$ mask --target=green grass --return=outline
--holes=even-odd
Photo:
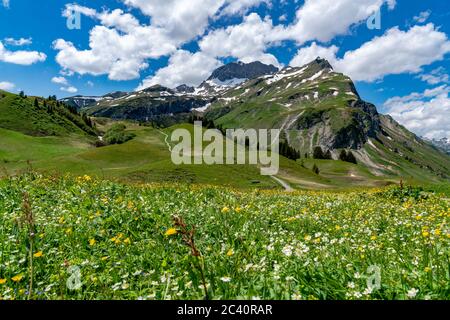
[[[89,144],[85,141],[76,138],[68,137],[32,137],[21,133],[0,128],[0,166],[4,166],[9,169],[14,169],[22,167],[29,161],[33,163],[36,161],[47,161],[51,162],[56,157],[73,154],[89,147]]]
[[[449,200],[438,194],[409,194],[395,189],[360,192],[302,192],[290,193],[189,185],[182,183],[159,185],[125,185],[106,181],[92,180],[89,176],[57,178],[33,174],[0,181],[0,241],[2,245],[0,260],[0,299],[201,299],[205,297],[202,285],[200,267],[204,273],[210,299],[385,299],[389,300],[418,299],[450,299],[449,259],[450,229]],[[173,216],[182,217],[188,229],[195,228],[195,244],[201,255],[200,265],[182,239],[183,228],[174,225]],[[29,240],[29,225],[21,223],[26,205],[31,205],[34,218],[35,238]],[[78,268],[81,287],[77,290],[69,290],[67,282],[74,283],[73,267]],[[380,285],[370,290],[368,284],[378,277]],[[33,245],[33,267],[30,271],[30,240]],[[31,274],[33,278],[32,295],[28,296]],[[25,201],[24,192],[28,193],[30,199]]]
[[[34,97],[23,98],[17,95],[4,92],[0,92],[0,128],[8,129],[14,131],[23,133],[32,136],[60,136],[75,135],[86,136],[96,133],[84,123],[79,115],[72,114],[66,109],[62,107],[57,107],[55,102],[46,100],[46,103],[52,106],[53,111],[49,112],[43,105],[43,99],[39,98],[39,107],[34,107]]]

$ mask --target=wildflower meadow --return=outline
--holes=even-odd
[[[0,299],[11,299],[286,299],[290,300],[347,299],[450,299],[450,218],[449,199],[443,194],[396,187],[356,192],[334,192],[302,191],[293,192],[227,189],[218,187],[186,185],[129,185],[83,177],[48,177],[34,174],[0,180]]]

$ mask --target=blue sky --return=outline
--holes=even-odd
[[[173,87],[181,83],[197,84],[221,64],[235,60],[251,61],[258,60],[280,66],[298,65],[321,53],[341,72],[348,74],[353,78],[362,97],[376,104],[379,111],[391,114],[400,122],[418,134],[430,137],[450,137],[450,110],[448,80],[450,49],[450,5],[449,1],[385,0],[335,0],[331,3],[324,0],[192,0],[190,9],[179,0],[114,0],[69,2],[64,0],[0,0],[0,86],[11,91],[23,90],[30,95],[63,97],[77,94],[100,95],[116,90],[129,91],[157,83]],[[81,28],[69,30],[65,13],[81,12]],[[380,7],[381,28],[370,30],[365,22]]]

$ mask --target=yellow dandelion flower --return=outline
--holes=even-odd
[[[170,236],[175,235],[177,234],[177,230],[175,228],[171,228],[167,230],[165,234],[165,236]]]
[[[234,251],[231,249],[229,250],[228,251],[226,255],[229,257],[233,256],[234,255]]]
[[[434,233],[436,236],[440,236],[442,232],[441,231],[440,229],[436,229]]]
[[[94,246],[96,244],[96,240],[94,239],[90,239],[89,241],[89,245],[92,246]]]
[[[335,226],[336,231],[340,231],[341,229],[342,228],[338,225]]]
[[[2,285],[6,283],[8,281],[5,279],[0,279],[0,285]]]
[[[429,267],[427,267],[423,270],[427,273],[428,273],[432,271],[433,270]]]
[[[12,281],[15,282],[19,282],[23,279],[23,275],[19,274],[20,275],[17,275],[11,278]]]
[[[427,231],[423,231],[422,234],[423,237],[426,238],[430,236],[430,233]]]
[[[130,244],[131,242],[130,238],[126,238],[123,242],[126,244]]]
[[[69,235],[72,234],[73,230],[72,232],[72,228],[67,228],[65,232],[65,233]]]
[[[105,256],[101,258],[102,261],[106,261],[109,257],[107,256]]]
[[[235,212],[238,213],[239,213],[243,210],[242,209],[241,207],[237,207],[236,209],[235,207]]]
[[[221,211],[223,213],[227,213],[231,210],[227,207],[224,207]]]
[[[37,253],[33,254],[33,257],[38,258],[42,257],[43,256],[43,252],[42,251],[38,251],[40,252],[35,252]]]
[[[371,235],[371,240],[374,241],[378,238],[376,237],[378,236],[374,235],[372,237]]]

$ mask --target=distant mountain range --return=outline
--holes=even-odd
[[[432,144],[438,148],[439,149],[450,155],[450,139],[446,138],[438,139],[428,139],[424,138],[424,140]]]
[[[152,106],[157,105],[163,105],[155,101],[163,101],[161,97],[168,97],[173,96],[177,99],[169,99],[173,109],[171,113],[186,112],[185,108],[179,108],[179,104],[174,102],[174,100],[187,100],[180,97],[183,96],[197,96],[213,98],[217,95],[231,88],[248,80],[277,72],[279,69],[272,65],[266,65],[258,61],[253,63],[233,62],[225,65],[215,70],[208,79],[203,82],[196,88],[184,84],[172,89],[157,85],[135,92],[122,92],[120,91],[107,94],[103,96],[85,96],[79,95],[62,99],[61,101],[78,109],[84,109],[96,106],[95,110],[102,108],[127,106],[132,108],[137,105],[146,106],[151,102]],[[206,105],[208,99],[201,98],[197,103],[191,103],[193,99],[188,99],[187,104],[195,108],[198,103]],[[148,109],[148,114],[141,114],[146,119],[155,115],[155,113]],[[139,100],[137,103],[132,100]],[[156,111],[156,115],[160,112]]]
[[[103,96],[87,96],[77,95],[75,96],[62,99],[60,101],[70,106],[80,109],[86,108],[94,104],[99,101],[104,100],[110,100],[119,98],[124,96],[128,94],[127,92],[122,92],[118,91],[116,92],[110,93]]]

